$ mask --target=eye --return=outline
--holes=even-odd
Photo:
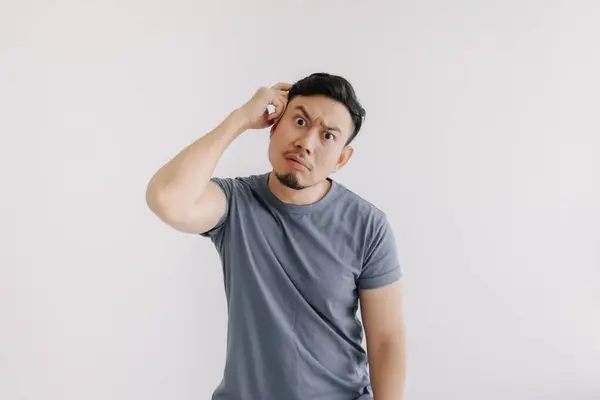
[[[335,137],[332,133],[328,132],[325,132],[324,135],[325,139],[329,141],[330,140],[336,139],[335,138]]]
[[[306,125],[306,121],[302,118],[301,117],[297,117],[296,120],[297,125],[301,126],[305,126]]]

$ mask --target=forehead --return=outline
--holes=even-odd
[[[342,134],[349,137],[354,128],[351,116],[345,105],[337,101],[324,96],[316,96],[300,96],[294,97],[287,107],[291,114],[301,113],[298,106],[302,106],[307,112],[309,117],[314,120],[319,119],[321,123],[330,127],[338,127]]]

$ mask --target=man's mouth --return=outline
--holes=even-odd
[[[293,156],[288,156],[285,158],[304,167],[310,170],[309,166],[305,162],[298,158]]]

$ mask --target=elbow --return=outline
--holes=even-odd
[[[187,232],[186,227],[190,218],[189,216],[190,208],[182,205],[176,196],[174,196],[163,189],[159,189],[150,187],[146,191],[146,203],[151,212],[155,215],[164,223],[178,230]]]
[[[160,191],[150,189],[146,191],[146,203],[151,212],[163,222],[168,225],[172,226],[177,223],[180,217],[176,215],[175,211],[176,209],[166,197],[164,193]]]
[[[145,196],[146,205],[152,212],[163,220],[167,219],[172,212],[173,207],[171,206],[171,202],[169,201],[164,189],[159,187],[155,185],[151,180],[146,189]]]
[[[145,199],[147,207],[155,214],[159,215],[165,209],[165,205],[163,196],[157,191],[150,187],[146,189]]]

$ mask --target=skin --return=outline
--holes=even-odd
[[[380,288],[365,290],[359,290],[361,312],[367,345],[367,350],[370,367],[371,382],[374,394],[374,400],[403,400],[406,377],[406,339],[402,303],[401,286],[400,281],[396,282]]]
[[[346,144],[354,129],[350,115],[344,105],[323,96],[297,96],[288,104],[284,113],[271,129],[269,149],[269,160],[273,169],[269,182],[270,187],[274,194],[285,202],[293,204],[310,204],[323,197],[329,189],[330,183],[326,178],[332,173],[339,170],[351,159],[354,149]],[[285,174],[291,174],[303,189],[299,190],[290,188],[275,178]],[[302,166],[296,162],[289,160],[289,155],[295,155],[303,160],[307,167]]]

